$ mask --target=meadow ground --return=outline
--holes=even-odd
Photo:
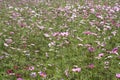
[[[120,78],[120,4],[119,0],[47,0],[49,1],[43,0],[0,0],[0,80],[119,80]]]

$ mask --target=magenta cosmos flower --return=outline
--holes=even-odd
[[[117,48],[113,48],[112,51],[113,54],[118,54],[118,48],[116,47]]]
[[[88,68],[93,69],[95,67],[94,64],[90,64],[89,63]]]
[[[11,69],[9,69],[6,71],[8,75],[15,75],[14,71]]]
[[[38,72],[41,77],[45,78],[47,76],[45,72],[40,72],[42,71]]]
[[[88,47],[88,49],[90,52],[94,52],[95,50],[96,49],[92,47]]]

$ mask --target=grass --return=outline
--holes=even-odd
[[[119,54],[120,50],[120,20],[119,13],[120,11],[119,0],[109,1],[111,0],[105,1],[101,1],[91,0],[90,2],[86,2],[83,0],[70,1],[65,0],[61,0],[55,1],[56,0],[41,2],[30,1],[8,0],[0,1],[0,9],[1,7],[0,14],[0,80],[20,80],[20,78],[26,80],[119,80],[120,76],[116,76],[116,74],[120,74],[120,61],[119,63],[120,58]],[[91,9],[95,9],[95,13],[93,10],[93,13]],[[75,71],[72,69],[76,69]]]

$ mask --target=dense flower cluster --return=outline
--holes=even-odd
[[[8,2],[5,0],[0,0],[0,58],[1,62],[0,68],[1,72],[0,73],[1,75],[0,79],[5,80],[13,79],[20,80],[43,80],[41,79],[48,80],[90,80],[88,79],[94,80],[105,79],[110,80],[120,79],[120,73],[119,68],[120,64],[119,59],[120,61],[120,18],[119,13],[120,15],[120,9],[119,0],[114,0],[109,2],[101,0],[96,1],[90,0],[50,0],[13,0],[8,0]]]

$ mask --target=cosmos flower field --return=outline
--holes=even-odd
[[[0,80],[119,80],[120,78],[120,4],[119,0],[0,0]]]

